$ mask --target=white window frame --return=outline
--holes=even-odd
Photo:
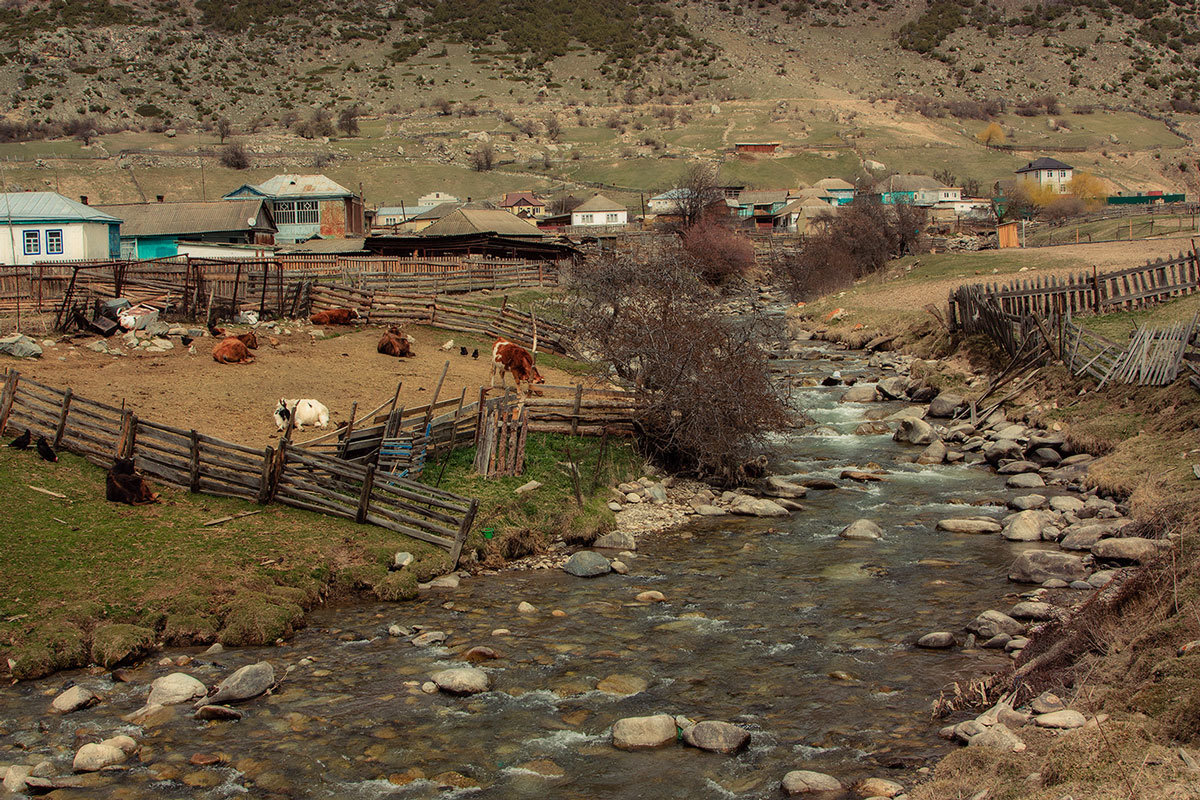
[[[593,224],[594,216],[590,213],[581,213],[580,216],[580,223],[585,225],[589,224]]]
[[[304,200],[284,201],[278,200],[273,202],[273,215],[277,225],[291,224],[304,225],[320,224],[320,202],[315,200]]]
[[[50,229],[45,232],[45,255],[60,255],[64,254],[65,246],[65,241],[63,229]],[[57,248],[53,247],[56,239]]]
[[[606,224],[618,224],[619,216],[617,213],[606,213]]]
[[[25,230],[22,235],[23,247],[23,254],[28,256],[41,254],[41,246],[40,231],[36,230]]]

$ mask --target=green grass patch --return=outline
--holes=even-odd
[[[1196,222],[1191,215],[1159,215],[1145,214],[1114,219],[1100,220],[1075,224],[1068,223],[1054,228],[1042,227],[1027,234],[1027,246],[1038,246],[1050,244],[1099,242],[1117,240],[1134,240],[1154,237],[1167,238],[1174,236],[1181,237],[1180,249],[1187,249],[1186,239],[1197,234]]]
[[[105,502],[105,472],[65,452],[56,465],[43,462],[34,455],[0,447],[0,480],[8,489],[0,552],[0,649],[16,677],[27,678],[92,662],[110,665],[145,651],[154,640],[176,644],[221,641],[231,644],[270,643],[302,624],[302,613],[343,582],[338,576],[365,568],[375,582],[358,582],[354,588],[392,597],[404,596],[403,587],[387,582],[386,566],[398,550],[414,553],[413,574],[434,574],[446,568],[446,552],[393,531],[278,506],[259,507],[247,502],[201,495],[158,485],[163,500],[154,506],[131,507]],[[203,522],[258,508],[264,513],[205,528]],[[29,485],[67,496],[63,500],[32,489]]]
[[[479,549],[487,564],[540,552],[550,541],[559,538],[571,543],[586,544],[613,527],[615,517],[606,506],[611,485],[639,475],[645,463],[628,440],[610,437],[602,463],[597,472],[600,438],[531,433],[526,440],[526,471],[520,476],[485,479],[473,470],[475,448],[460,448],[450,455],[439,487],[452,492],[478,498],[481,503],[467,547]],[[579,471],[582,504],[576,502],[570,465],[573,459]],[[428,466],[420,479],[425,483],[435,483],[442,466],[439,462]],[[515,488],[535,479],[542,487],[522,495],[514,495]],[[492,539],[484,538],[487,530],[492,531]]]

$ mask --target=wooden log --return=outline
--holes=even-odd
[[[362,486],[359,499],[356,516],[356,522],[360,524],[365,523],[368,505],[370,502],[376,467],[373,463],[367,467],[367,471]]]

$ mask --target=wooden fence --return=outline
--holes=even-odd
[[[315,311],[336,308],[352,308],[358,310],[361,320],[389,324],[413,323],[431,325],[450,330],[481,335],[489,338],[502,337],[528,348],[532,348],[534,329],[536,324],[538,350],[561,354],[568,354],[569,329],[564,325],[535,317],[531,312],[520,311],[508,304],[506,297],[498,307],[443,296],[406,293],[384,290],[361,289],[335,283],[314,283],[311,288],[311,308]]]
[[[476,514],[477,502],[395,475],[377,476],[374,464],[355,464],[298,446],[283,438],[277,448],[256,449],[184,429],[140,419],[131,411],[74,396],[72,389],[60,390],[6,371],[0,396],[0,434],[10,425],[23,428],[102,467],[111,467],[114,457],[131,457],[142,472],[165,483],[202,493],[243,499],[262,504],[273,502],[387,528],[447,549],[455,565]]]
[[[1062,314],[1076,315],[1134,309],[1194,293],[1200,288],[1200,265],[1194,250],[1166,260],[1161,259],[1136,267],[1101,273],[1095,270],[1062,277],[1046,276],[1016,280],[1007,284],[979,284],[960,287],[950,295],[950,323],[952,331],[970,325],[968,318],[977,310],[979,298],[986,297],[1001,311],[1016,316]]]
[[[522,405],[514,406],[504,402],[492,408],[485,410],[480,421],[480,430],[476,446],[474,469],[480,475],[488,478],[519,475],[524,472],[526,439],[528,430],[528,407]]]

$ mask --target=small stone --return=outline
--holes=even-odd
[[[1001,633],[1006,633],[1010,635],[1015,635],[1024,632],[1024,625],[1011,617],[996,610],[987,610],[979,615],[967,625],[966,629],[982,637],[989,638]]]
[[[401,569],[411,564],[414,560],[414,556],[408,552],[403,551],[395,553],[393,561],[393,569]]]
[[[628,573],[628,567],[622,560],[614,560],[610,562],[610,567],[613,572],[623,575]]]
[[[472,694],[485,692],[489,689],[490,683],[487,673],[471,667],[442,670],[430,676],[440,690],[453,694]]]
[[[239,720],[243,717],[243,713],[236,709],[227,706],[210,704],[199,707],[193,717],[200,720],[221,721],[235,721]]]
[[[1037,621],[1042,621],[1053,619],[1056,614],[1054,606],[1044,602],[1024,601],[1016,604],[1009,612],[1009,616],[1015,619],[1029,619]]]
[[[945,532],[971,534],[986,534],[999,533],[1004,529],[1001,524],[991,519],[970,518],[942,519],[937,524],[937,529]]]
[[[448,637],[446,633],[442,631],[429,631],[418,635],[411,640],[412,645],[419,647],[428,647],[444,643]]]
[[[1066,709],[1066,705],[1062,699],[1052,692],[1046,691],[1032,701],[1030,705],[1031,710],[1036,714],[1048,714]]]
[[[198,697],[203,697],[208,693],[204,684],[195,678],[184,673],[172,673],[152,681],[150,694],[146,702],[148,706],[156,704],[165,706],[184,703]]]
[[[205,650],[203,654],[210,656],[214,655],[218,655],[224,652],[224,647],[219,643],[215,643]]]
[[[585,550],[577,552],[570,557],[562,567],[567,573],[578,577],[594,577],[606,574],[612,570],[609,560],[594,552]]]
[[[1006,481],[1006,487],[1017,489],[1027,489],[1044,487],[1045,483],[1041,475],[1035,472],[1029,472],[1025,473],[1013,475]]]
[[[397,624],[390,624],[387,631],[389,636],[394,637],[401,637],[407,635],[404,628]]]
[[[523,614],[533,614],[538,612],[538,608],[527,601],[522,601],[518,604],[517,609],[518,613]]]
[[[640,602],[652,603],[653,602],[664,602],[666,598],[662,592],[655,590],[648,590],[637,594],[635,599]]]
[[[82,746],[76,754],[73,761],[73,771],[78,772],[95,772],[105,768],[123,763],[127,760],[128,756],[124,750],[114,745],[102,743],[89,743]]]
[[[189,763],[195,766],[212,766],[221,763],[222,759],[220,755],[212,753],[195,753],[189,758]]]
[[[903,793],[904,789],[902,785],[896,782],[879,778],[868,778],[856,784],[855,789],[861,797],[873,798],[877,797],[888,798],[893,798]]]
[[[543,485],[540,481],[532,480],[524,484],[514,490],[514,494],[519,495],[523,495],[534,491]]]
[[[460,579],[458,575],[453,574],[438,577],[433,579],[430,584],[430,588],[435,589],[457,589],[460,584]]]
[[[501,653],[492,648],[486,646],[479,645],[469,648],[463,655],[464,660],[471,662],[478,662],[497,659],[502,657]]]

